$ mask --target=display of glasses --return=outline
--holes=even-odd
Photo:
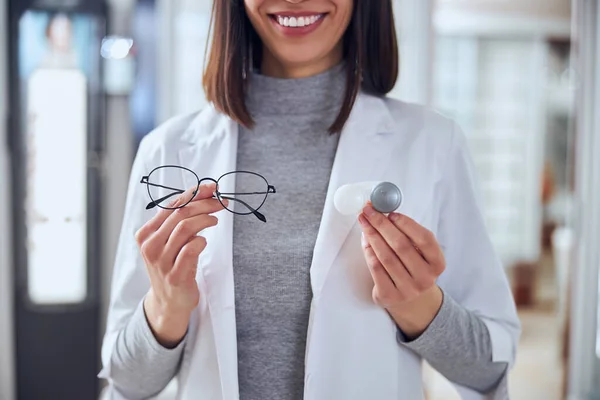
[[[24,202],[27,232],[27,285],[30,301],[35,304],[66,304],[83,302],[87,295],[87,175],[89,108],[88,94],[89,78],[97,52],[92,44],[96,41],[96,22],[89,16],[35,11],[27,11],[20,19],[19,72],[22,97],[22,115],[26,176]]]
[[[540,247],[541,200],[539,196],[543,161],[544,119],[543,95],[545,82],[543,75],[546,53],[546,45],[542,40],[532,39],[463,36],[439,36],[436,41],[436,68],[434,84],[434,101],[437,108],[456,119],[466,133],[478,181],[480,185],[485,219],[493,242],[505,265],[509,266],[518,261],[535,260],[539,257]]]

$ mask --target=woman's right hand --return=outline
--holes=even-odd
[[[200,296],[199,289],[195,278],[199,256],[207,245],[205,237],[196,235],[203,230],[216,225],[218,221],[216,217],[210,214],[220,211],[224,208],[218,200],[212,198],[215,188],[215,184],[201,186],[192,202],[182,208],[175,210],[161,210],[136,233],[136,240],[148,271],[151,287],[144,301],[144,310],[150,327],[158,342],[165,347],[170,348],[176,347],[186,334],[191,313],[198,304]],[[175,207],[194,193],[192,188],[170,204],[170,207]]]

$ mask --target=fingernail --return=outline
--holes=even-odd
[[[371,206],[367,206],[364,208],[364,212],[368,217],[372,216],[376,214],[376,210],[372,207]]]
[[[361,243],[362,247],[366,247],[366,242],[365,238],[364,233],[361,233]]]

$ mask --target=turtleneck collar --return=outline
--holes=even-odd
[[[346,85],[346,74],[345,63],[341,63],[320,74],[310,77],[294,79],[287,79],[268,77],[257,72],[251,73],[246,96],[246,105],[253,118],[258,118],[279,115],[308,115],[312,114],[319,115],[332,115],[331,123],[340,110],[344,97]]]

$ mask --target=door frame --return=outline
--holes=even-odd
[[[0,400],[15,400],[15,363],[13,351],[15,346],[13,334],[14,321],[13,312],[13,290],[11,241],[10,198],[9,150],[8,135],[8,95],[6,90],[0,90],[0,97],[0,348],[6,349],[0,358]],[[0,88],[7,88],[8,79],[8,39],[8,0],[0,0]]]
[[[597,0],[577,0],[572,2],[575,9],[573,23],[576,43],[574,53],[574,64],[578,74],[578,87],[576,113],[577,132],[575,145],[576,163],[575,179],[576,209],[573,219],[573,227],[576,234],[576,243],[571,277],[572,281],[570,315],[571,313],[568,377],[568,387],[569,399],[589,399],[600,398],[600,361],[598,354],[600,350],[597,338],[598,327],[598,300],[600,261],[600,250],[597,241],[600,236],[600,159],[600,116],[597,112],[600,106],[600,6]]]

